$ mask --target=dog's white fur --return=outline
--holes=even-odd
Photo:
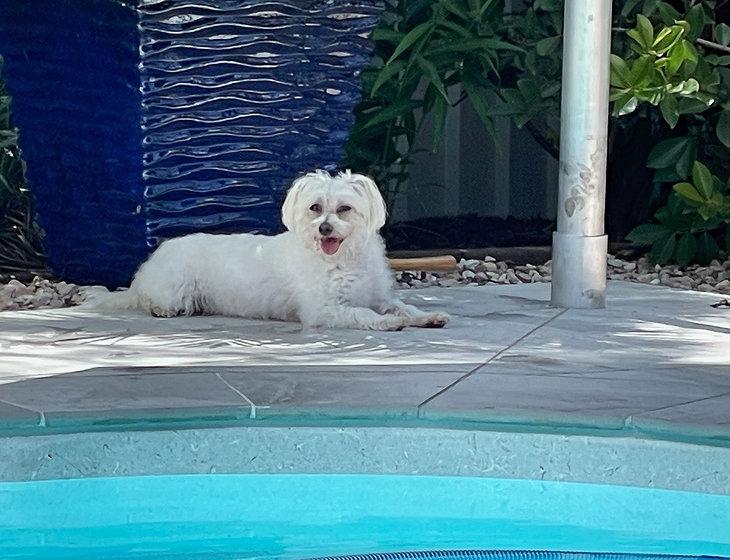
[[[393,277],[386,260],[383,242],[378,232],[385,222],[386,208],[376,184],[367,177],[347,171],[334,176],[324,171],[315,171],[295,180],[286,197],[282,210],[282,220],[288,231],[275,236],[245,234],[219,235],[197,233],[163,242],[137,272],[129,289],[107,295],[95,304],[103,309],[141,309],[161,318],[198,313],[301,322],[306,327],[327,327],[384,330],[399,330],[407,326],[443,327],[449,318],[444,313],[426,313],[402,302],[393,294]],[[325,253],[340,241],[339,248],[331,255]],[[320,233],[320,225],[326,222],[331,228],[323,226],[326,236]]]

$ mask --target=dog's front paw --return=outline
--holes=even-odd
[[[426,316],[418,326],[425,328],[443,328],[448,323],[450,318],[447,314],[443,313],[433,313]]]
[[[406,327],[408,322],[405,318],[396,316],[385,316],[380,320],[375,323],[371,328],[374,330],[387,331],[401,331]]]
[[[164,308],[159,306],[152,306],[150,309],[150,313],[153,317],[160,318],[169,318],[176,317],[180,315],[180,311],[171,309]]]

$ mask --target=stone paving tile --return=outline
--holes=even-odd
[[[603,364],[589,365],[582,363],[573,363],[559,359],[541,358],[514,352],[510,354],[504,354],[476,369],[474,373],[480,375],[498,374],[526,376],[565,377],[578,377],[611,380],[623,380],[637,378],[660,385],[665,381],[686,383],[694,386],[720,392],[730,391],[730,367],[723,365],[684,365],[634,368],[626,367],[622,369]]]
[[[346,415],[348,411],[360,415],[371,411],[374,415],[415,416],[419,403],[450,385],[479,364],[445,364],[441,366],[430,366],[425,370],[419,366],[373,366],[360,368],[332,367],[325,369],[311,367],[288,371],[260,368],[255,371],[238,371],[222,370],[221,377],[244,394],[258,407],[268,407],[256,413],[259,418],[305,411],[309,414],[332,414],[338,411]]]
[[[135,314],[103,316],[80,309],[1,313],[0,320],[0,403],[0,416],[36,423],[36,416],[13,405],[45,412],[51,423],[64,415],[85,414],[109,417],[136,413],[154,416],[164,411],[233,410],[246,414],[248,398],[266,415],[275,416],[308,409],[313,414],[349,409],[388,415],[413,415],[418,404],[428,401],[419,412],[426,418],[454,414],[482,419],[519,417],[523,421],[552,419],[614,427],[629,417],[661,410],[667,413],[645,421],[712,422],[721,429],[725,418],[723,394],[730,392],[730,312],[710,308],[717,296],[623,283],[610,283],[607,310],[566,311],[549,308],[549,285],[532,285],[413,290],[403,293],[405,299],[426,309],[446,309],[454,321],[443,330],[408,329],[397,334],[334,330],[302,333],[298,325],[217,317],[200,317],[160,320]],[[474,375],[450,387],[468,372],[485,363]],[[703,411],[703,401],[716,409]]]
[[[672,426],[681,425],[705,436],[714,437],[718,436],[727,437],[730,432],[730,393],[651,411],[635,415],[632,419],[632,424],[640,429],[668,430]]]
[[[92,414],[101,418],[118,418],[127,414],[144,416],[166,411],[166,415],[179,411],[187,411],[199,413],[203,410],[222,409],[237,410],[246,415],[250,408],[243,398],[225,384],[214,373],[198,374],[148,374],[105,376],[78,376],[68,375],[49,378],[28,380],[1,386],[2,399],[14,405],[42,411],[48,424],[52,424],[55,419]]]
[[[549,423],[553,421],[603,428],[621,428],[629,417],[643,412],[727,393],[727,388],[716,384],[695,383],[692,379],[646,377],[634,371],[615,371],[594,377],[590,375],[557,376],[525,374],[516,368],[510,373],[489,373],[488,365],[475,374],[465,379],[424,405],[421,411],[423,417],[437,418],[446,415],[474,417],[482,419],[516,418]]]
[[[291,323],[252,321],[221,317],[194,317],[163,320],[132,313],[104,316],[81,309],[47,310],[0,313],[0,384],[34,377],[47,376],[100,367],[202,366],[207,365],[233,366],[342,365],[352,366],[460,363],[467,364],[484,362],[559,312],[548,308],[546,302],[527,298],[515,302],[479,288],[460,288],[451,290],[421,290],[404,294],[407,300],[425,309],[447,309],[452,315],[452,321],[446,329],[407,329],[401,332],[385,333],[350,330],[325,330],[303,333],[299,325]]]
[[[4,402],[0,401],[0,426],[15,428],[38,426],[41,420],[41,415],[37,412],[24,408]]]
[[[717,300],[716,294],[693,294],[664,288],[627,284],[618,286],[614,284],[609,292],[608,308],[604,310],[570,310],[557,317],[531,336],[500,355],[502,361],[526,361],[551,365],[548,370],[565,372],[586,370],[631,368],[640,371],[661,366],[682,367],[702,367],[709,366],[726,367],[730,373],[730,314],[726,310],[710,308],[710,304]]]

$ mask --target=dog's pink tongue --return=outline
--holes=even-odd
[[[330,255],[335,254],[338,250],[342,240],[335,238],[324,238],[321,242],[322,249],[325,254]]]

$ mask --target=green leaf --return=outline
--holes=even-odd
[[[380,26],[373,31],[372,38],[375,41],[383,41],[392,43],[397,44],[405,37],[405,33],[395,31],[395,30]]]
[[[528,106],[534,106],[541,101],[541,93],[539,88],[536,84],[534,80],[528,79],[520,79],[517,83],[518,88]]]
[[[620,96],[615,100],[614,105],[614,114],[619,117],[633,112],[637,108],[638,104],[638,99],[630,93],[628,93]]]
[[[642,9],[641,13],[648,17],[653,15],[657,8],[659,0],[644,0]]]
[[[637,30],[641,40],[640,44],[647,49],[653,45],[654,39],[654,33],[653,26],[648,18],[641,14],[637,14]]]
[[[559,11],[562,7],[562,0],[536,0],[535,5],[535,9],[537,9],[549,12],[555,11]]]
[[[677,173],[681,178],[685,178],[689,176],[695,160],[696,152],[696,144],[694,140],[690,138],[688,149],[681,154],[675,165],[675,169]]]
[[[405,35],[386,64],[390,64],[404,52],[412,46],[426,33],[431,30],[432,27],[431,22],[425,22],[418,25]]]
[[[669,196],[667,201],[669,210],[673,215],[680,214],[684,206],[681,200],[675,192],[670,192]]]
[[[668,3],[663,1],[658,3],[657,8],[663,21],[664,25],[672,25],[675,21],[680,19],[681,17],[680,13]]]
[[[692,176],[695,187],[702,196],[706,200],[711,198],[714,192],[714,179],[712,174],[706,166],[697,160],[694,164],[693,169]]]
[[[544,99],[557,95],[561,90],[561,83],[558,81],[556,81],[551,84],[544,86],[541,91],[541,97]]]
[[[714,36],[716,41],[720,44],[724,46],[730,46],[730,26],[724,23],[721,23],[714,27]]]
[[[499,8],[499,5],[494,2],[494,0],[485,0],[487,1],[482,0],[483,3],[477,15],[477,19],[481,20],[487,11],[491,8],[495,7]]]
[[[622,8],[621,15],[625,18],[629,16],[634,9],[642,0],[626,0]]]
[[[448,95],[442,80],[435,66],[431,62],[419,55],[416,59],[417,64],[423,71],[439,93],[448,101]]]
[[[396,61],[383,67],[378,74],[370,94],[372,98],[382,86],[398,74],[404,69],[405,63],[401,61]]]
[[[447,28],[468,39],[473,38],[473,34],[469,30],[462,26],[454,22],[447,20],[441,20],[438,24],[439,26]]]
[[[728,148],[730,148],[730,109],[725,109],[721,114],[718,121],[716,128],[716,134],[721,143]]]
[[[680,44],[684,52],[685,61],[698,62],[699,56],[698,52],[692,43],[686,40],[682,40]]]
[[[681,92],[684,95],[690,95],[699,91],[700,87],[696,79],[690,78],[684,82]]]
[[[673,48],[669,54],[668,58],[665,59],[666,63],[665,66],[669,73],[670,77],[675,75],[679,69],[685,61],[684,53],[681,48]]]
[[[470,102],[485,126],[487,130],[493,138],[496,138],[496,133],[491,115],[489,107],[479,87],[467,79],[463,83],[464,87]]]
[[[375,116],[365,123],[362,127],[364,129],[386,122],[390,121],[409,113],[420,106],[422,102],[409,99],[400,101],[377,112]]]
[[[471,23],[472,17],[461,9],[458,5],[454,0],[439,0],[439,3],[443,5],[451,13],[456,15],[465,21]]]
[[[701,113],[706,110],[709,106],[705,100],[694,97],[682,97],[677,102],[678,111],[680,115],[687,114]]]
[[[679,119],[679,115],[676,98],[674,96],[668,95],[663,98],[660,104],[660,108],[662,116],[672,129],[675,127]]]
[[[648,157],[647,166],[652,169],[659,169],[674,166],[680,157],[691,147],[692,141],[689,137],[676,137],[661,142],[652,149]]]
[[[647,51],[648,47],[644,44],[644,40],[640,32],[636,29],[630,29],[625,33],[630,37],[639,45],[640,49],[641,50],[637,49],[638,52]]]
[[[696,254],[698,244],[694,234],[688,232],[683,235],[682,236],[676,246],[676,259],[678,264],[684,266],[690,263]]]
[[[495,50],[509,50],[519,52],[525,52],[521,48],[506,42],[488,38],[473,38],[455,41],[452,39],[434,42],[426,49],[425,54],[430,55],[459,52],[472,52],[482,50],[490,51]]]
[[[673,167],[667,167],[658,170],[654,175],[653,182],[659,184],[672,182],[672,183],[682,179],[677,173]]]
[[[631,86],[638,89],[650,81],[654,74],[655,69],[653,57],[649,55],[645,55],[640,57],[633,62],[629,78],[629,82]]]
[[[704,29],[705,25],[705,14],[704,9],[701,3],[696,4],[687,12],[686,19],[690,26],[690,30],[687,39],[692,42],[696,41]]]
[[[704,203],[705,199],[692,184],[685,182],[674,185],[673,189],[680,197],[686,201],[693,203]]]
[[[653,261],[659,264],[666,264],[671,260],[674,254],[676,246],[676,234],[673,232],[657,240],[653,245],[651,253],[651,257]]]
[[[644,224],[636,227],[627,235],[627,239],[634,243],[642,245],[650,245],[667,236],[668,230],[666,226],[659,224]]]
[[[631,71],[627,63],[620,57],[614,54],[610,54],[611,64],[611,77],[610,81],[612,86],[621,88],[625,88],[629,87],[631,83],[630,79]]]
[[[536,47],[536,51],[538,55],[543,56],[548,56],[557,49],[561,45],[562,41],[562,36],[553,36],[541,40],[537,42]]]
[[[680,39],[683,33],[683,29],[679,26],[673,26],[669,27],[666,27],[661,30],[652,44],[653,50],[660,54],[663,54],[670,50]]]
[[[708,232],[704,232],[699,236],[696,256],[699,263],[705,265],[707,264],[717,256],[719,252],[719,248],[715,240]]]

